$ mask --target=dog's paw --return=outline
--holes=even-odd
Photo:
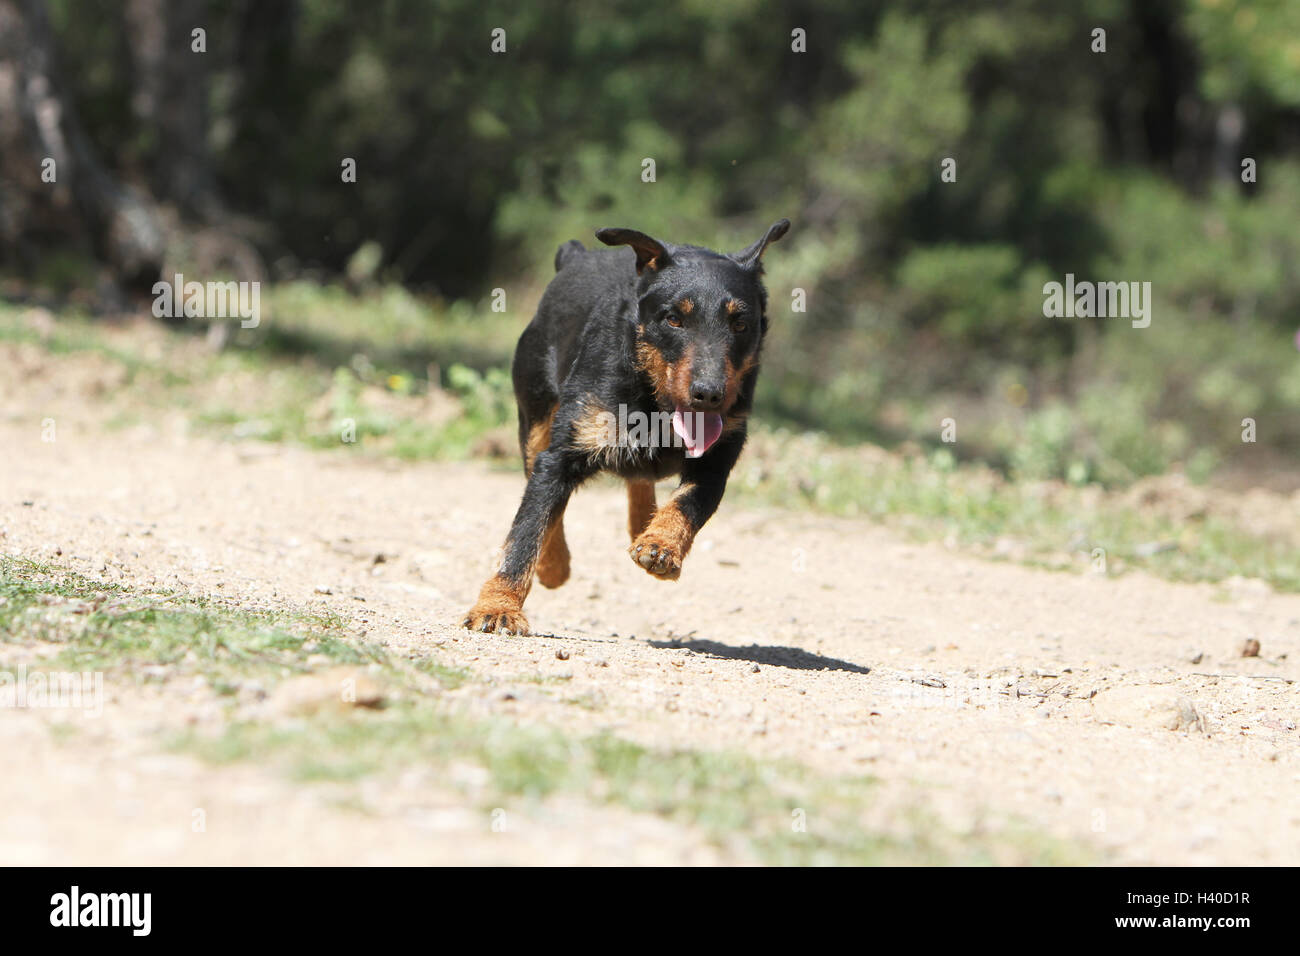
[[[480,604],[471,609],[462,622],[462,627],[474,631],[508,635],[527,636],[530,632],[528,621],[520,609],[507,607],[501,605],[485,606]]]
[[[665,580],[675,580],[679,577],[684,556],[679,546],[649,530],[640,535],[629,548],[629,554],[636,563],[650,574]]]

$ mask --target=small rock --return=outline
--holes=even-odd
[[[1259,641],[1253,637],[1245,641],[1240,652],[1242,657],[1258,657],[1260,654],[1261,646]]]
[[[1164,552],[1177,550],[1178,546],[1177,542],[1169,541],[1157,541],[1153,542],[1148,542],[1137,545],[1134,549],[1134,553],[1139,557],[1148,558]]]
[[[336,667],[323,672],[296,677],[280,685],[271,696],[270,705],[277,712],[288,715],[304,715],[327,711],[346,712],[356,707],[380,707],[384,701],[384,695],[377,682],[364,671],[353,667]]]
[[[1208,733],[1205,720],[1191,700],[1178,694],[1173,687],[1144,685],[1140,686],[1121,686],[1103,691],[1092,699],[1093,714],[1099,722],[1143,729],[1159,729]]]
[[[560,648],[555,651],[555,657],[559,660],[563,661],[570,659],[570,652],[566,649]]]
[[[1176,704],[1177,711],[1168,724],[1170,730],[1196,731],[1203,734],[1207,733],[1204,717],[1198,711],[1194,704],[1187,698],[1179,698]]]
[[[1221,586],[1228,590],[1231,596],[1237,599],[1266,597],[1272,593],[1272,588],[1266,581],[1234,575],[1221,582]]]

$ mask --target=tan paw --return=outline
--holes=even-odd
[[[553,589],[562,586],[570,577],[570,556],[562,527],[558,527],[548,534],[544,542],[541,554],[535,569],[537,579],[543,586]]]
[[[678,546],[650,530],[640,535],[629,548],[629,553],[634,561],[650,574],[665,580],[676,580],[680,574],[684,555]]]
[[[567,563],[561,565],[559,564],[539,563],[536,570],[537,578],[542,585],[550,589],[555,589],[566,583],[570,575],[570,569]]]
[[[500,603],[486,606],[482,604],[475,605],[462,622],[462,627],[475,631],[511,635],[526,636],[530,633],[528,621],[519,608],[504,606]]]

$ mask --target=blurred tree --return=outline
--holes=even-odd
[[[149,202],[117,182],[101,162],[80,124],[74,103],[63,88],[44,3],[39,0],[0,0],[0,71],[4,101],[0,109],[18,115],[27,139],[4,144],[19,156],[19,183],[25,183],[30,198],[20,206],[27,214],[40,216],[42,209],[58,203],[57,192],[68,189],[93,247],[126,289],[146,292],[158,277],[164,251],[164,237]],[[52,160],[55,180],[47,183],[41,178],[44,162]],[[36,226],[31,222],[18,225],[16,238],[21,241],[22,233]]]
[[[365,6],[330,0],[47,0],[51,36],[33,38],[34,59],[18,56],[47,9],[39,0],[0,0],[8,19],[0,78],[0,258],[29,272],[43,249],[91,245],[127,273],[151,259],[146,229],[108,240],[138,187],[166,210],[168,250],[220,246],[201,267],[264,274],[249,237],[281,274],[330,279],[365,264],[366,277],[469,300],[509,280],[531,285],[546,279],[556,244],[604,225],[626,225],[724,247],[747,243],[756,224],[789,215],[796,231],[770,266],[773,289],[804,289],[811,309],[775,326],[767,393],[791,419],[834,423],[859,436],[908,419],[899,397],[952,388],[996,402],[1001,381],[1028,395],[1067,394],[1093,378],[1095,361],[1114,361],[1103,320],[1043,321],[1041,284],[1064,274],[1153,281],[1161,308],[1202,325],[1224,321],[1290,342],[1300,304],[1293,220],[1300,195],[1300,4],[1293,0],[798,0],[572,0],[505,6],[479,0],[378,0]],[[1227,389],[1190,382],[1163,395],[1129,389],[1142,415],[1227,415]],[[57,146],[84,171],[52,190],[36,187],[32,160]],[[44,146],[32,90],[45,90],[62,139]],[[44,85],[22,86],[17,73],[40,61]],[[191,52],[190,30],[206,29],[207,53]],[[1243,157],[1255,161],[1258,182],[1241,180]],[[356,161],[357,182],[341,180],[343,159]],[[655,160],[656,180],[642,181],[643,160]],[[1106,30],[1106,52],[1092,49],[1096,29]]]
[[[220,51],[195,51],[192,30],[207,30],[206,0],[127,0],[123,8],[131,57],[131,109],[138,128],[149,132],[149,147],[144,158],[150,169],[149,183],[154,196],[175,203],[183,213],[212,221],[221,215],[211,156],[209,63]]]

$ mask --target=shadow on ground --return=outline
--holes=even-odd
[[[753,644],[742,647],[738,647],[707,640],[674,640],[648,640],[651,646],[663,648],[682,648],[716,658],[734,660],[745,660],[764,665],[816,671],[829,670],[863,674],[870,673],[870,667],[835,658],[822,656],[802,649],[782,646],[766,646]]]

